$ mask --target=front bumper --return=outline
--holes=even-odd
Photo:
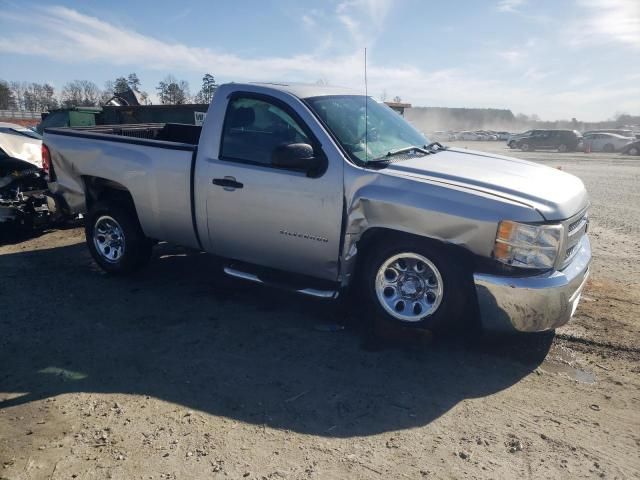
[[[581,294],[589,274],[589,267],[591,260],[591,249],[588,237],[585,235],[580,242],[579,251],[569,265],[562,270],[529,277],[509,277],[476,273],[474,277],[482,325],[485,330],[503,332],[536,332],[554,329],[567,323],[576,310]]]

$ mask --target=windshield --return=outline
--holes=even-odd
[[[384,104],[378,102],[370,97],[348,95],[346,96],[327,96],[308,98],[307,102],[314,111],[324,122],[350,156],[361,162],[369,162],[379,160],[385,157],[389,152],[413,146],[422,148],[429,143],[425,136],[408,123],[402,116]],[[365,128],[365,97],[367,101],[367,128]]]

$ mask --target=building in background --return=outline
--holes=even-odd
[[[383,102],[392,109],[397,112],[404,117],[404,113],[405,109],[411,108],[412,105],[410,103],[396,102]]]

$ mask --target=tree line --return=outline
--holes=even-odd
[[[148,105],[152,103],[148,93],[142,89],[141,81],[135,72],[125,76],[107,81],[101,90],[94,82],[87,80],[75,80],[65,83],[58,93],[52,85],[47,83],[25,82],[14,81],[10,82],[0,79],[0,109],[38,112],[42,112],[59,108],[102,106],[115,96],[121,95],[130,90],[135,92],[141,104]],[[178,80],[173,75],[169,75],[159,82],[155,88],[159,104],[210,103],[217,86],[214,76],[208,73],[202,77],[202,84],[198,92],[192,97],[188,81]]]

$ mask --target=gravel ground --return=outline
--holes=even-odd
[[[511,154],[559,167],[582,178],[590,192],[594,261],[592,277],[574,320],[554,334],[483,340],[470,345],[452,341],[370,350],[355,330],[323,331],[326,323],[346,323],[350,314],[336,305],[218,278],[212,258],[166,245],[158,248],[151,266],[133,278],[108,278],[93,265],[84,246],[81,229],[51,231],[34,238],[0,247],[0,479],[144,479],[237,478],[257,479],[474,478],[640,478],[640,361],[638,312],[640,304],[639,230],[640,220],[640,160],[611,155],[509,152],[502,142],[468,142],[468,147]]]

